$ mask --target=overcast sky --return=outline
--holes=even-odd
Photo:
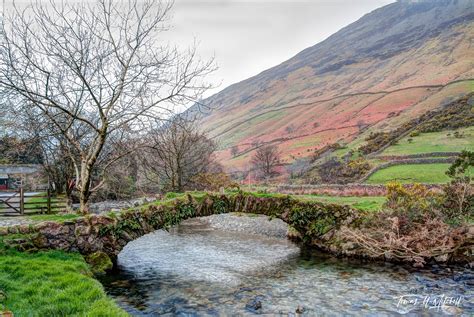
[[[186,47],[193,43],[195,37],[198,42],[198,52],[203,59],[214,56],[219,68],[208,80],[220,86],[206,95],[217,92],[227,86],[257,74],[288,59],[304,49],[318,43],[345,26],[355,21],[368,12],[395,1],[389,0],[303,0],[298,1],[284,0],[175,0],[171,22],[172,28],[166,36],[171,42]]]
[[[304,49],[314,45],[366,14],[396,0],[229,0],[176,0],[169,21],[171,29],[161,36],[171,44],[184,48],[191,46],[196,39],[198,46],[198,54],[204,60],[214,57],[219,69],[208,78],[217,87],[206,94],[208,96],[221,90],[228,86],[257,74],[288,59]],[[14,1],[18,4],[31,3],[31,0],[2,0],[8,9]],[[95,1],[93,0],[57,0],[62,2]]]

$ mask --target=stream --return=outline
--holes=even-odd
[[[118,259],[119,269],[101,279],[107,293],[122,307],[133,316],[252,316],[258,314],[270,316],[392,316],[396,315],[419,316],[440,316],[445,315],[474,316],[474,270],[458,267],[433,266],[429,268],[419,269],[387,263],[368,263],[361,261],[334,258],[299,246],[285,239],[239,231],[224,230],[210,226],[208,222],[192,219],[168,231],[159,230],[129,243],[120,254]]]

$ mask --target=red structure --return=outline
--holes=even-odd
[[[7,190],[8,188],[8,179],[9,179],[8,175],[4,174],[0,174],[0,190]]]

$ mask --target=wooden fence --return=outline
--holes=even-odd
[[[26,193],[22,188],[15,192],[0,192],[0,216],[16,216],[30,214],[51,214],[63,210],[67,208],[67,203],[65,198],[59,197],[51,194],[49,190],[44,193]]]

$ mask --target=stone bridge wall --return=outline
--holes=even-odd
[[[368,253],[361,244],[344,236],[345,227],[360,228],[369,218],[368,213],[352,209],[348,206],[301,201],[282,195],[268,197],[244,193],[228,195],[188,196],[184,199],[176,199],[172,201],[151,204],[108,216],[104,215],[93,215],[63,222],[46,222],[35,225],[27,225],[5,228],[0,228],[0,239],[5,245],[24,251],[34,251],[48,249],[56,249],[83,254],[90,263],[97,261],[110,263],[109,268],[127,243],[155,230],[172,226],[187,218],[230,212],[255,213],[280,218],[296,230],[295,236],[307,244],[333,254],[393,261],[393,257],[388,253]],[[463,239],[458,241],[459,245],[454,254],[448,254],[440,261],[447,261],[452,258],[454,262],[470,261],[473,252],[474,230],[464,228]],[[425,257],[427,261],[436,258],[428,253]],[[404,261],[411,262],[408,257]]]
[[[197,198],[190,195],[185,199],[177,200],[159,205],[155,204],[120,213],[114,216],[98,215],[92,215],[60,223],[56,222],[45,222],[35,225],[26,225],[0,229],[0,235],[7,235],[4,240],[8,245],[24,251],[32,251],[44,249],[57,249],[67,251],[75,251],[87,256],[100,251],[106,253],[113,261],[127,243],[155,230],[172,226],[187,218],[205,216],[218,213],[237,212],[261,214],[282,219],[298,231],[302,239],[324,248],[324,241],[328,241],[331,232],[343,225],[348,225],[355,220],[360,212],[352,209],[348,206],[325,204],[314,202],[301,202],[282,195],[278,197],[258,197],[250,194],[241,193],[227,196],[209,195]]]

